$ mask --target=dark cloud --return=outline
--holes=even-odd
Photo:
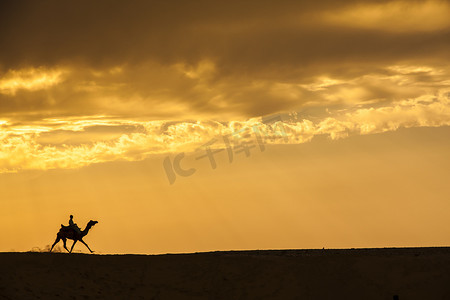
[[[38,90],[18,89],[16,93],[0,94],[0,114],[4,116],[50,116],[107,114],[112,115],[172,119],[185,113],[185,117],[230,113],[240,117],[263,115],[301,107],[311,102],[328,103],[323,91],[312,91],[296,85],[314,83],[319,76],[345,80],[351,80],[368,74],[389,75],[386,67],[395,64],[440,66],[450,60],[450,28],[444,26],[431,31],[409,30],[389,30],[330,23],[322,16],[360,5],[391,3],[392,1],[305,1],[229,1],[225,2],[187,1],[2,1],[0,9],[0,73],[30,67],[66,68],[71,71],[63,77],[63,81],[49,88]],[[361,87],[367,90],[360,101],[384,100],[404,96],[416,96],[417,92],[396,94],[398,89],[365,82]],[[185,68],[196,68],[204,61],[212,62],[215,68],[201,78],[185,76],[172,66],[180,63]],[[415,80],[439,85],[445,78],[423,74],[414,74]],[[333,86],[327,92],[339,92],[343,86]],[[120,66],[123,72],[115,73],[107,70]],[[280,84],[294,85],[284,91]],[[412,6],[424,1],[407,1]]]
[[[1,27],[1,41],[0,58],[4,68],[15,68],[20,65],[51,65],[76,61],[80,61],[92,66],[112,65],[153,60],[170,63],[178,61],[195,62],[207,57],[217,60],[225,71],[260,69],[282,65],[293,65],[299,68],[311,65],[350,63],[368,61],[411,59],[438,54],[448,56],[450,45],[450,30],[445,30],[426,34],[390,33],[325,25],[315,14],[321,11],[334,11],[361,1],[305,1],[244,1],[228,1],[223,3],[204,1],[178,1],[174,2],[138,1],[125,2],[119,1],[45,1],[9,2],[3,3]]]

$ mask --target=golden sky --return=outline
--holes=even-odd
[[[0,251],[25,251],[51,244],[61,223],[67,223],[70,213],[81,226],[93,219],[100,221],[86,239],[92,249],[104,253],[155,253],[239,249],[412,246],[448,245],[450,241],[450,192],[446,186],[450,173],[450,62],[450,1],[319,1],[175,1],[94,1],[2,1],[0,12]]]

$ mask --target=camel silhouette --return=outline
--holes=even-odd
[[[90,220],[86,226],[84,230],[83,230],[79,233],[69,226],[65,226],[61,224],[61,228],[57,234],[57,237],[50,250],[50,252],[51,252],[55,245],[61,240],[63,240],[64,246],[65,249],[70,253],[71,253],[74,247],[77,242],[78,241],[82,242],[89,250],[92,254],[93,252],[89,247],[83,240],[83,237],[87,235],[92,226],[93,226],[99,222],[91,220]],[[69,252],[68,248],[67,250],[66,244],[66,240],[68,239],[73,240],[74,242]]]

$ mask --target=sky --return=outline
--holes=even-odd
[[[53,242],[61,224],[67,224],[70,213],[81,228],[91,219],[99,222],[84,240],[98,253],[169,253],[240,249],[256,249],[444,246],[450,243],[450,192],[447,187],[450,173],[450,18],[450,1],[330,1],[231,1],[223,2],[199,1],[1,1],[0,15],[0,251],[25,251],[43,249]],[[87,252],[83,245],[76,245],[76,251]]]

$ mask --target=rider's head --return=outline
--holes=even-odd
[[[73,215],[70,215],[70,219],[74,218],[73,217]]]

